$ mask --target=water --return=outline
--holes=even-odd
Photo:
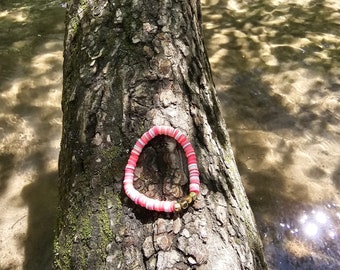
[[[61,125],[60,101],[62,78],[62,56],[64,29],[63,21],[65,10],[60,7],[56,1],[7,1],[1,0],[0,5],[0,214],[0,269],[47,269],[52,257],[53,233],[56,216],[57,190],[56,184],[57,176],[57,160],[59,149]]]
[[[268,1],[204,0],[203,8],[205,36],[216,83],[240,172],[252,206],[265,247],[266,258],[271,269],[339,269],[340,179],[339,101],[340,81],[339,53],[340,39],[340,18],[337,1],[279,1]],[[57,165],[61,125],[60,99],[62,83],[62,58],[64,10],[62,1],[28,1],[2,0],[0,4],[0,241],[0,269],[46,269],[52,255],[53,227],[55,223],[57,195],[56,191]]]
[[[203,4],[204,26],[207,45],[217,88],[219,94],[237,162],[265,247],[266,258],[271,269],[340,269],[340,136],[340,69],[339,65],[340,25],[339,1],[213,1],[205,0]]]

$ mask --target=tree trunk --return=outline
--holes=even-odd
[[[64,56],[64,83],[62,103],[63,115],[63,131],[59,164],[60,178],[60,215],[55,247],[55,269],[250,269],[266,269],[262,251],[262,246],[248,202],[236,167],[224,122],[221,116],[202,36],[200,6],[199,1],[137,0],[74,0],[69,3],[67,17]],[[201,193],[193,205],[179,213],[174,214],[149,211],[133,203],[123,192],[124,169],[131,149],[139,137],[154,125],[167,125],[181,130],[190,140],[196,150],[201,180]],[[149,143],[142,153],[135,172],[135,187],[150,197],[172,200],[188,193],[188,183],[186,159],[180,146],[170,150],[171,138],[159,135]]]

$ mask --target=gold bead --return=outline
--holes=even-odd
[[[181,208],[184,209],[188,208],[189,205],[187,201],[185,200],[181,201],[180,202]]]
[[[191,200],[196,200],[197,198],[197,194],[194,192],[190,192],[189,196],[193,199]]]
[[[191,196],[186,196],[185,200],[189,203],[187,204],[189,204],[193,201]]]
[[[181,211],[181,204],[177,202],[174,204],[174,208],[175,212],[177,212]]]

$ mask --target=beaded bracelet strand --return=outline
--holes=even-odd
[[[177,212],[188,207],[189,204],[196,199],[200,189],[200,183],[199,174],[195,152],[190,142],[182,132],[169,126],[155,126],[143,134],[141,138],[137,141],[132,150],[129,159],[125,168],[125,174],[123,183],[125,192],[129,198],[137,204],[149,210],[152,210],[160,212]],[[148,143],[151,140],[159,135],[165,135],[173,138],[183,147],[188,164],[190,185],[189,186],[189,195],[188,195],[177,201],[162,201],[150,198],[139,192],[133,186],[135,168],[140,155],[143,149]]]

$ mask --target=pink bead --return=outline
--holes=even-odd
[[[173,129],[172,127],[168,126],[164,126],[164,135],[169,136],[169,135]]]
[[[134,167],[135,169],[138,159],[139,158],[132,158],[130,157],[128,161],[128,163],[129,165]]]
[[[139,139],[143,142],[141,143],[144,143],[144,145],[147,145],[149,141],[148,138],[147,138],[144,136],[143,136]]]
[[[189,167],[191,165],[197,165],[195,163],[193,164],[189,164],[188,169],[189,169],[189,174],[194,174],[194,173],[198,174],[199,172],[197,167]]]
[[[149,142],[151,140],[153,139],[152,133],[151,135],[149,131],[145,133],[144,134],[143,136],[145,136]]]
[[[194,151],[193,147],[191,145],[189,146],[185,149],[185,154],[188,159],[189,154],[193,153]]]
[[[129,179],[133,180],[134,176],[134,174],[129,172],[126,172],[125,174],[124,181],[125,179]]]
[[[124,188],[125,192],[128,196],[129,197],[131,198],[131,193],[133,189],[133,186],[131,185],[125,185]]]
[[[141,152],[134,149],[131,151],[131,155],[132,154],[136,156],[139,157],[139,156]]]
[[[168,127],[166,127],[166,134],[164,135],[170,136],[171,132],[172,134],[173,128],[169,127]]]
[[[139,154],[142,152],[143,148],[144,147],[141,147],[136,143],[133,149],[133,151],[135,151]]]
[[[158,211],[160,211],[156,209],[160,209],[161,201],[154,199],[153,200],[152,204],[153,202],[153,210]]]
[[[133,175],[134,171],[134,168],[125,168],[125,173],[132,173]]]
[[[198,177],[199,173],[198,169],[192,169],[190,170],[189,171],[189,175],[190,177],[193,176],[197,175]]]
[[[167,126],[162,126],[162,134],[165,135],[167,134]]]
[[[189,174],[190,176],[195,175],[199,175],[199,171],[197,169],[195,170],[189,171]]]
[[[151,209],[149,210],[155,210],[158,200],[152,199],[151,200],[150,204],[151,202]]]
[[[146,205],[147,199],[148,199],[145,195],[141,195],[143,196],[140,198],[140,201],[139,205],[141,205],[143,207],[147,206]]]
[[[128,161],[128,165],[131,166],[133,166],[135,169],[136,165],[136,161],[133,161],[129,159]]]
[[[188,141],[183,145],[182,146],[182,147],[186,152],[186,148],[192,144]]]
[[[155,137],[159,135],[158,128],[157,126],[153,126],[155,127],[151,128],[152,131],[155,136]]]
[[[126,169],[133,169],[134,171],[135,167],[134,166],[127,164],[125,168]]]
[[[136,201],[139,196],[141,195],[138,191],[133,188],[133,189],[130,196],[132,197],[130,198],[134,201]]]
[[[158,204],[156,209],[155,210],[159,212],[164,212],[165,207],[164,209],[165,201],[160,201],[159,204]]]
[[[132,185],[133,183],[133,179],[125,178],[123,182],[124,186]]]
[[[174,207],[175,203],[174,201],[170,202],[171,201],[165,201],[164,206],[164,212],[174,212]]]
[[[188,165],[192,164],[196,164],[197,163],[196,156],[190,156],[188,159]]]
[[[134,167],[135,169],[136,165],[136,161],[134,161],[129,159],[128,162],[129,165]]]
[[[158,203],[156,204],[155,205],[153,210],[159,212],[163,212],[163,210],[161,210],[160,204],[161,206],[161,202],[160,200],[158,205]]]
[[[178,141],[179,137],[182,136],[182,132],[178,130],[176,130],[174,136],[175,134],[174,138]]]
[[[189,164],[188,167],[189,171],[192,170],[197,169],[197,164],[193,163],[195,164]]]
[[[146,135],[145,137],[145,133],[141,138],[142,141],[146,146],[149,141],[148,137]]]
[[[185,136],[182,134],[178,139],[177,141],[183,146],[184,145],[188,142]]]
[[[152,210],[150,206],[150,197],[146,202],[145,208],[149,210]]]
[[[171,128],[169,131],[168,136],[173,137],[174,137],[175,129]]]
[[[132,180],[134,176],[134,172],[125,172],[125,178],[132,178]]]
[[[155,200],[150,198],[148,198],[146,202],[146,206],[145,207],[149,210],[154,210],[154,208]]]
[[[161,131],[162,129],[162,135],[166,135],[167,129],[167,127],[166,126],[162,126]]]
[[[164,126],[164,135],[167,135],[167,137],[169,133],[172,129],[172,128],[168,126]]]
[[[163,126],[157,126],[158,135],[163,135]]]
[[[148,133],[152,139],[153,138],[156,136],[153,131],[153,129],[150,129],[148,132]]]
[[[146,144],[145,142],[144,144],[144,142],[140,137],[137,142],[135,143],[143,149]]]
[[[190,183],[195,184],[200,184],[200,180],[198,176],[196,177],[190,177]]]
[[[194,156],[196,158],[195,152],[194,151],[187,154],[186,155],[187,159],[188,158],[192,156]]]
[[[144,194],[140,194],[140,195],[137,199],[136,197],[135,203],[139,205],[142,205],[145,200],[145,196],[146,197]]]
[[[198,194],[200,189],[199,187],[199,184],[190,184],[189,187],[190,192],[196,192],[194,193]]]
[[[137,162],[139,158],[139,156],[134,154],[135,153],[131,153],[130,158],[129,156],[129,160],[134,161],[132,162]]]

